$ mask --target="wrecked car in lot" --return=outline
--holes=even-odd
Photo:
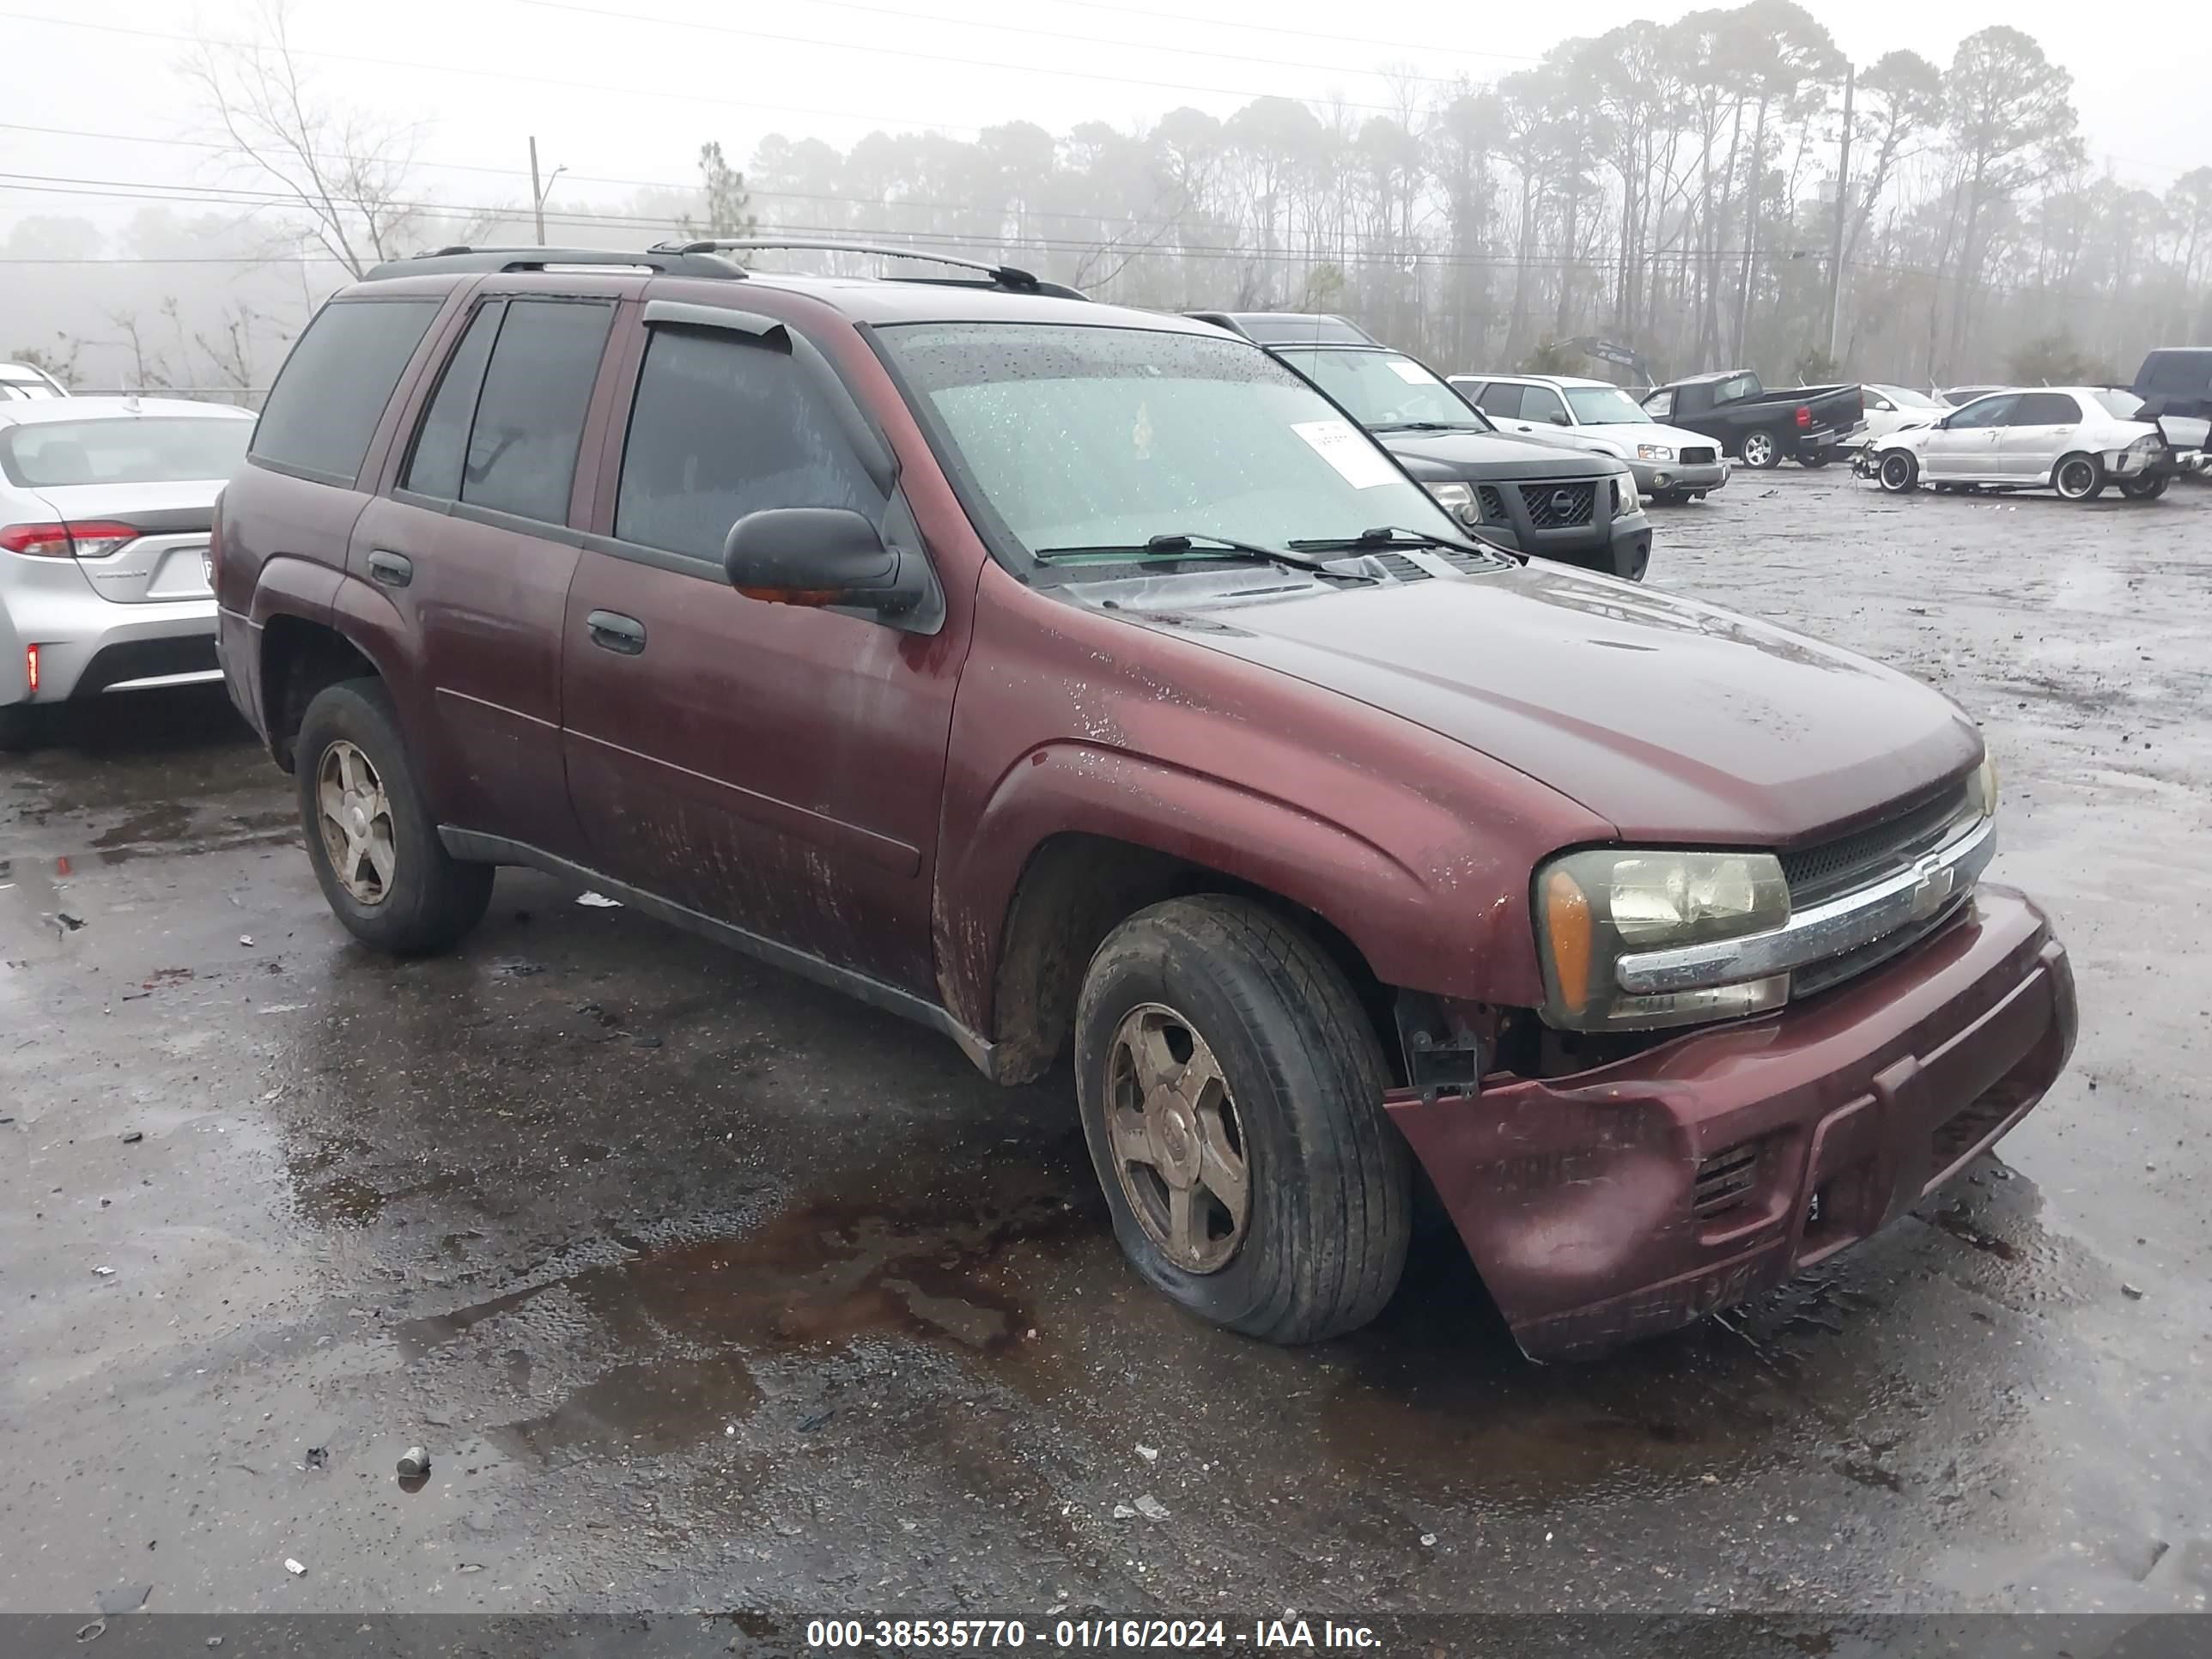
[[[2130,392],[2114,388],[2079,386],[2003,392],[1984,397],[1924,423],[1894,431],[1869,446],[1854,461],[1855,476],[1875,478],[1888,493],[1909,493],[1925,482],[1936,489],[2052,489],[2068,501],[2094,501],[2111,484],[2130,500],[2153,500],[2163,494],[2182,465],[2157,422],[2145,416],[2143,402]]]
[[[822,280],[743,268],[744,243],[636,253],[453,252],[386,266],[337,295],[301,336],[220,513],[215,562],[230,693],[296,781],[311,860],[333,911],[362,939],[396,953],[444,949],[482,917],[497,864],[549,870],[937,1029],[1000,1081],[1033,1080],[1072,1051],[1077,1107],[1119,1241],[1139,1273],[1192,1312],[1270,1340],[1312,1340],[1360,1326],[1393,1294],[1423,1170],[1521,1345],[1540,1358],[1585,1353],[1726,1306],[1867,1236],[1950,1179],[2032,1108],[2065,1064],[2076,1018],[2068,959],[2033,904],[1978,879],[1993,848],[1996,780],[1974,726],[1942,696],[1893,672],[1779,629],[1476,542],[1385,450],[1263,349],[1206,324],[1091,304],[999,266],[929,280]]]

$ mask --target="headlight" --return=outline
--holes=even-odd
[[[1543,1017],[1554,1026],[1587,1031],[1642,1029],[1737,1017],[1778,1007],[1788,1000],[1790,977],[1785,973],[1729,985],[1662,994],[1630,995],[1619,989],[1615,964],[1621,956],[1768,932],[1787,924],[1790,913],[1788,885],[1778,861],[1771,854],[1750,852],[1644,852],[1600,849],[1565,854],[1538,870],[1534,890],[1536,928],[1547,998]]]
[[[1638,443],[1636,448],[1637,459],[1647,461],[1672,462],[1674,459],[1674,448],[1664,445],[1653,443]]]
[[[1986,755],[1969,781],[1969,799],[1983,818],[1994,816],[1998,799],[1998,779],[1993,759]]]
[[[1465,483],[1430,483],[1426,487],[1432,498],[1462,524],[1470,526],[1478,526],[1480,521],[1474,486]]]
[[[1639,505],[1638,492],[1632,474],[1624,471],[1614,476],[1612,482],[1613,511],[1616,517],[1637,511]]]

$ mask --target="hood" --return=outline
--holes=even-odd
[[[1621,470],[1619,462],[1589,449],[1497,433],[1474,431],[1430,432],[1383,431],[1372,434],[1400,459],[1413,476],[1425,482],[1464,480],[1578,479],[1608,476]]]
[[[1542,781],[1611,823],[1627,842],[1785,846],[1804,841],[1972,767],[1983,750],[1975,726],[1948,698],[1893,670],[1813,640],[1702,605],[1540,561],[1487,575],[1449,576],[1236,607],[1184,637],[1408,719]]]

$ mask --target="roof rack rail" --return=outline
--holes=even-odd
[[[495,273],[536,270],[550,267],[598,266],[647,270],[670,276],[742,278],[747,274],[738,263],[719,257],[709,244],[686,247],[659,247],[641,251],[535,246],[475,248],[464,246],[449,246],[380,264],[367,271],[365,281],[416,275],[465,272]]]
[[[858,241],[814,239],[742,238],[706,240],[656,244],[653,252],[667,255],[696,255],[757,251],[805,251],[843,252],[931,263],[982,275],[1000,288],[1080,300],[1089,298],[1079,289],[1043,280],[1027,270],[915,248]],[[940,283],[946,278],[921,277],[890,279]]]

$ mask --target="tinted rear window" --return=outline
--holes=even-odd
[[[494,299],[479,308],[447,366],[420,429],[401,484],[406,489],[446,500],[459,499],[469,435],[492,345],[504,313],[506,301]]]
[[[2212,395],[2212,349],[2154,352],[2146,362],[2139,389],[2148,394],[2191,395]]]
[[[377,422],[402,373],[443,302],[428,298],[338,301],[324,307],[295,347],[268,398],[250,451],[255,459],[334,482],[351,483],[360,468]]]
[[[247,420],[190,416],[149,416],[46,422],[0,428],[0,470],[12,484],[32,488],[87,484],[185,482],[228,479],[243,459],[253,424]]]
[[[552,524],[565,524],[586,411],[612,318],[612,307],[604,304],[514,300],[508,304],[477,401],[459,497],[465,502]]]
[[[2043,425],[2077,423],[2083,418],[2077,399],[2067,394],[2039,392],[2024,394],[2008,417],[2008,423],[2014,425]]]

